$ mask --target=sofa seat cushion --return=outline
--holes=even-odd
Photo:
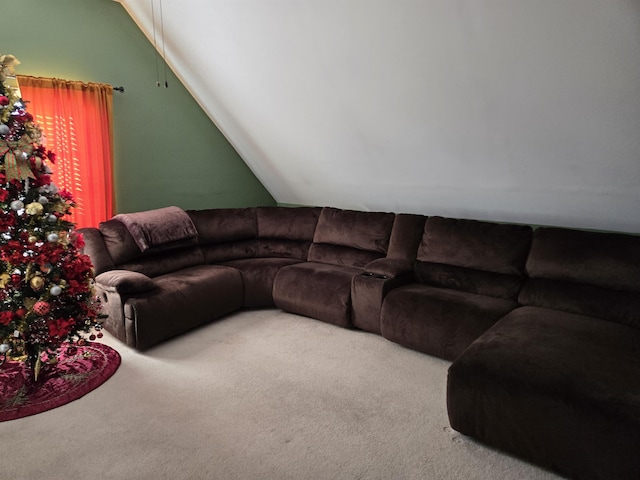
[[[141,350],[236,310],[242,306],[243,294],[243,284],[240,272],[234,268],[212,265],[200,265],[153,278],[156,288],[154,290],[129,297],[124,304],[126,339],[127,344]]]
[[[515,301],[448,289],[440,288],[414,283],[391,290],[384,299],[381,312],[380,327],[382,335],[386,338],[408,348],[449,360],[454,360],[475,340],[506,314],[518,306]]]
[[[243,281],[244,288],[243,301],[243,306],[251,308],[274,306],[272,291],[274,279],[279,269],[285,266],[300,263],[300,260],[285,258],[256,258],[252,259],[243,259],[226,262],[220,265],[223,265],[237,269],[241,274]]]
[[[347,328],[352,328],[351,313],[351,283],[354,276],[362,273],[362,269],[314,262],[306,262],[281,268],[275,278],[273,292],[274,301],[276,306],[286,311],[306,316]]]
[[[449,368],[447,402],[451,426],[462,433],[574,478],[587,479],[623,479],[640,478],[640,380],[640,330],[631,327],[586,316],[535,307],[522,307],[511,312],[469,347]]]

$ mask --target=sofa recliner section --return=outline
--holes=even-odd
[[[237,269],[220,265],[197,265],[159,276],[153,278],[155,289],[129,296],[124,303],[124,325],[127,342],[134,345],[137,349],[144,350],[159,343],[167,338],[171,338],[201,325],[204,318],[213,320],[240,309],[243,305],[243,281],[240,273]],[[154,321],[140,321],[140,318]]]
[[[352,328],[352,311],[351,286],[353,278],[364,271],[365,266],[374,260],[386,257],[395,216],[391,213],[373,212],[362,212],[325,207],[320,215],[306,262],[285,267],[279,270],[274,280],[273,289],[275,305],[286,311],[314,318],[346,328]]]
[[[426,221],[415,263],[413,282],[393,289],[384,297],[380,318],[381,332],[384,337],[406,347],[449,360],[455,360],[470,344],[510,311],[518,307],[517,298],[533,230],[527,226],[498,224],[489,222],[430,217]]]

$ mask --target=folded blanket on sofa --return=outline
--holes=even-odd
[[[197,239],[197,231],[192,221],[186,212],[179,207],[172,206],[163,208],[141,212],[114,215],[113,219],[119,221],[125,225],[142,252],[157,247],[162,247],[176,242],[193,240]]]

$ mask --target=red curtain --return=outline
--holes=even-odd
[[[79,228],[91,226],[97,227],[99,223],[113,217],[112,147],[112,104],[113,86],[104,84],[79,82],[58,79],[17,76],[23,100],[28,103],[26,108],[40,127],[45,138],[44,145],[56,154],[56,163],[49,165],[53,171],[53,182],[61,189],[65,189],[72,193],[77,205],[74,209],[70,219]]]

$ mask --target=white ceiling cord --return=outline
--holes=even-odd
[[[162,83],[160,79],[160,69],[159,67],[160,55],[157,42],[156,27],[154,0],[151,0],[152,17],[153,27],[153,37],[155,54],[156,72],[156,86],[159,87],[163,86],[168,89],[167,72],[167,67],[165,58],[165,47],[164,28],[163,19],[162,0],[159,0],[160,33],[162,38],[162,53],[161,57],[163,61],[163,72],[164,82]]]

